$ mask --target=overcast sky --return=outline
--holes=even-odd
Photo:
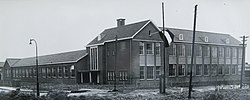
[[[187,29],[193,30],[193,17],[195,4],[198,4],[197,25],[197,30],[203,31],[223,33],[229,34],[241,41],[239,37],[243,35],[250,35],[250,0],[0,0],[0,61],[5,61],[6,58],[21,58],[30,57],[35,55],[35,45],[29,45],[29,39],[34,38],[38,43],[39,55],[43,55],[85,49],[85,47],[89,42],[106,28],[115,27],[117,18],[125,18],[127,23],[132,23],[145,20],[150,19],[158,26],[162,26],[161,11],[161,2],[165,2],[165,22],[167,27]],[[246,56],[246,61],[250,62],[249,52]],[[250,47],[247,47],[246,51],[250,51]],[[246,42],[250,45],[250,39]]]

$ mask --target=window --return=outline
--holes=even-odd
[[[157,56],[158,55],[160,54],[160,43],[156,43],[155,51],[156,50],[155,52]]]
[[[12,72],[13,77],[16,77],[15,71],[14,67],[12,70],[13,74]]]
[[[22,77],[23,77],[27,76],[25,75],[26,73],[25,72],[25,68],[22,68]]]
[[[236,74],[237,70],[237,65],[233,65],[232,67],[231,65],[231,74],[234,75]]]
[[[29,77],[29,75],[28,68],[25,68],[25,74],[26,72],[25,77]],[[40,73],[40,75],[41,75],[41,74]]]
[[[114,71],[108,71],[107,75],[108,73],[108,81],[110,81],[114,80],[115,74],[114,76]]]
[[[186,50],[186,54],[187,56],[191,56],[192,52],[192,45],[187,45],[185,46]]]
[[[229,39],[227,37],[226,41],[226,44],[229,44]]]
[[[184,76],[185,70],[185,65],[181,64],[179,64],[178,67],[178,75],[180,76]]]
[[[209,65],[204,65],[204,69],[203,74],[205,75],[209,75]]]
[[[179,34],[179,40],[183,40],[183,34]]]
[[[205,39],[205,42],[208,42],[208,37],[206,35]]]
[[[196,56],[202,56],[202,46],[198,45],[196,45],[196,49],[195,53],[196,51]]]
[[[160,70],[160,66],[156,66],[156,79],[159,79],[160,77],[160,73],[161,75]]]
[[[224,66],[224,71],[226,75],[229,75],[230,74],[229,69],[230,71],[230,67],[231,66],[228,65]]]
[[[64,68],[64,76],[65,78],[69,77],[69,72],[67,67],[66,66],[62,68]]]
[[[147,69],[147,79],[153,79],[153,66],[148,66]]]
[[[190,67],[191,69],[191,65],[189,63],[187,66],[187,75],[190,76],[191,71]],[[192,68],[193,68],[193,67],[192,66]],[[193,73],[193,70],[192,71]]]
[[[237,57],[237,49],[236,48],[232,48],[232,57],[235,58]]]
[[[154,46],[153,43],[148,43],[147,42],[146,47],[147,54],[153,54],[154,48],[153,50]]]
[[[210,47],[208,46],[203,46],[204,55],[205,57],[209,57],[210,55]]]
[[[217,47],[212,47],[212,57],[217,58]]]
[[[219,47],[219,57],[222,58],[224,57],[224,47]]]
[[[145,79],[144,66],[140,66],[140,79]]]
[[[51,78],[52,74],[51,76],[51,68],[47,68],[47,77],[50,78]]]
[[[242,58],[242,48],[238,48],[238,52],[239,58]]]
[[[215,76],[216,74],[217,76],[217,65],[215,64],[214,63],[211,67],[211,74]]]
[[[199,75],[201,75],[202,71],[202,65],[198,64],[196,66],[196,73],[197,77]]]
[[[169,64],[169,76],[175,76],[176,74],[176,65],[174,64]]]
[[[176,53],[180,56],[185,56],[185,45],[182,44],[178,44],[177,47],[177,52],[179,53]]]
[[[33,74],[35,78],[37,75],[37,73],[36,68],[33,68]]]
[[[42,77],[45,78],[46,76],[46,68],[41,68],[42,70]]]
[[[75,68],[73,64],[70,69],[71,77],[74,78],[75,78]]]
[[[56,79],[57,71],[57,67],[53,67],[52,70],[54,79],[55,77]]]
[[[230,58],[231,54],[231,50],[228,46],[226,49],[226,57],[229,58]]]
[[[90,50],[90,69],[93,70],[98,70],[98,59],[97,61],[98,56],[97,47],[91,47]]]
[[[32,68],[29,68],[29,74],[30,72],[29,77],[31,77],[33,76],[32,69]],[[18,70],[15,71],[18,73]],[[17,73],[17,75],[18,75],[18,74]]]
[[[63,68],[62,67],[58,67],[58,77],[61,78],[62,78],[63,72]]]
[[[120,79],[118,80],[124,81],[128,79],[127,76],[127,72],[125,71],[120,71],[119,73]]]
[[[143,42],[139,42],[139,54],[144,54],[144,43]]]
[[[219,65],[218,68],[218,74],[220,74],[220,76],[223,72],[223,65]]]
[[[176,55],[176,46],[177,45],[174,44],[170,45],[169,49],[170,47],[169,51],[169,55]]]

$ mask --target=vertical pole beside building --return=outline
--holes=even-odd
[[[247,36],[244,36],[240,38],[243,38],[243,42],[242,51],[242,60],[241,73],[240,83],[240,87],[242,90],[243,80],[243,76],[245,65],[245,43],[247,40],[245,39],[249,37]]]
[[[37,43],[35,39],[30,39],[30,43],[31,45],[33,40],[34,41],[36,46],[36,77],[37,75],[36,80],[37,92],[37,96],[40,96],[39,89],[39,74],[38,61],[38,48]]]
[[[195,50],[194,46],[195,42],[195,37],[196,23],[196,18],[197,6],[199,5],[195,5],[194,19],[193,33],[192,47],[192,54],[191,61],[190,74],[189,88],[189,93],[188,98],[191,99],[192,84],[192,69],[193,65],[194,53],[194,48]]]
[[[166,60],[165,56],[166,58],[165,52],[166,48],[164,45],[163,50],[163,74],[162,79],[163,77],[162,82],[160,81],[161,82],[160,85],[160,93],[165,93],[165,89],[166,79],[166,61],[164,60]],[[163,30],[162,31],[164,36],[165,34],[165,27],[164,12],[164,4],[162,1],[162,18],[163,24],[162,22],[163,26]]]

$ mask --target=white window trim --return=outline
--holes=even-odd
[[[98,61],[98,54],[99,56],[98,51],[98,47],[96,46],[92,46],[94,47],[90,47],[90,70],[94,70],[95,71],[99,70],[98,64],[99,66]],[[92,56],[91,49],[95,49],[96,47],[96,54],[97,58],[95,59],[97,59],[95,63],[96,63],[96,66],[94,66],[95,68],[94,69],[92,68],[93,64],[92,66],[92,61],[91,54]]]
[[[139,67],[143,67],[143,75],[144,77],[145,78],[141,79],[139,75],[139,78],[140,80],[145,80],[146,79],[146,75],[145,70],[146,69],[145,66],[141,66]],[[140,70],[139,70],[140,72],[142,71]],[[140,76],[140,73],[139,74]]]
[[[179,35],[178,39],[181,40],[183,40],[184,36],[183,38],[183,34],[179,34]]]
[[[185,72],[186,74],[186,70],[185,66],[186,68],[185,64],[181,64],[178,64],[181,65],[183,68],[183,65],[184,65],[184,68],[183,75],[179,75],[179,66],[178,67],[178,72],[177,70],[178,74],[178,77],[185,77],[186,76]]]
[[[195,76],[202,76],[203,74],[202,66],[201,64],[200,69],[201,67],[200,72],[201,70],[200,75],[197,75],[197,68],[196,70],[197,66],[197,63],[195,66]]]
[[[140,41],[139,44],[139,54],[142,55],[146,54],[145,53],[145,43]],[[142,43],[142,45],[143,49],[142,54],[140,54],[140,45],[141,47],[140,43]]]
[[[204,71],[205,73],[205,65],[203,65],[203,69],[201,70],[203,70],[203,74],[204,76],[209,76],[210,74],[210,65],[208,64],[206,64],[208,68],[208,73],[209,74],[205,75]]]

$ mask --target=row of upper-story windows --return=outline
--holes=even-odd
[[[144,55],[146,51],[146,54],[154,54],[159,55],[160,53],[160,43],[150,42],[139,42],[139,53],[140,55]]]
[[[202,55],[206,57],[210,57],[210,53],[211,51],[211,56],[217,58],[217,57],[222,58],[224,58],[224,56],[227,58],[233,57],[234,58],[238,57],[237,56],[237,52],[239,56],[240,59],[242,56],[242,50],[241,48],[233,47],[229,47],[215,46],[199,45],[195,45],[195,56],[202,56]],[[169,55],[187,56],[191,56],[192,54],[192,45],[190,44],[171,44],[169,48],[170,48],[169,51]]]
[[[192,67],[193,77],[194,75],[197,76],[202,76],[202,75],[206,76],[213,75],[211,76],[222,75],[236,75],[238,71],[239,68],[238,65],[227,65],[221,64],[223,65],[211,64],[213,65],[207,64],[203,64],[205,65],[200,64],[196,64],[196,65]],[[181,76],[189,76],[191,71],[190,70],[191,66],[189,63],[188,65],[184,64],[170,64],[169,67],[169,75],[170,77]]]
[[[40,77],[45,78],[75,78],[76,74],[75,69],[73,64],[71,67],[67,66],[50,67],[40,67],[39,69],[39,73]],[[11,69],[6,69],[6,77],[12,77],[10,75],[12,74],[13,79],[14,78],[30,78],[38,76],[36,74],[36,68],[34,67],[25,67],[21,68],[13,68],[10,70]]]

